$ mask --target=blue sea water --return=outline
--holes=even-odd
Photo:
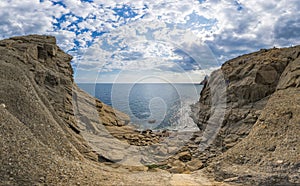
[[[133,124],[137,126],[141,130],[149,129],[154,130],[164,129],[179,130],[196,130],[198,129],[196,125],[190,117],[190,105],[198,101],[202,87],[201,85],[191,84],[178,84],[156,83],[139,83],[137,84],[78,84],[80,88],[84,90],[93,96],[99,99],[106,104],[111,106],[129,115]]]

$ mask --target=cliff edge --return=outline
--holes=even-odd
[[[216,179],[252,185],[293,185],[300,184],[300,82],[300,46],[280,49],[275,48],[267,50],[263,49],[257,52],[241,56],[224,63],[220,69],[212,73],[208,82],[204,85],[199,102],[193,106],[193,117],[199,128],[204,131],[209,125],[209,119],[214,113],[212,101],[214,93],[212,87],[221,86],[215,82],[221,81],[220,78],[225,82],[226,90],[223,94],[226,98],[224,119],[221,123],[220,128],[216,137],[212,144],[206,151],[215,153],[218,157],[210,159],[207,170],[213,173]]]
[[[155,169],[147,172],[147,167],[131,158],[137,153],[125,140],[118,140],[113,134],[122,138],[129,136],[130,138],[138,136],[149,139],[126,125],[130,122],[128,116],[104,104],[78,88],[73,80],[73,72],[70,62],[72,57],[61,50],[56,44],[56,39],[50,36],[30,35],[29,36],[15,37],[0,41],[0,150],[0,185],[139,185],[227,185],[209,180],[201,172],[193,174],[171,174],[166,171]],[[114,163],[122,160],[127,162]]]
[[[1,123],[0,134],[0,145],[1,151],[0,156],[1,166],[0,170],[1,180],[1,184],[8,185],[20,184],[25,185],[40,183],[46,183],[50,184],[61,183],[75,184],[79,180],[86,183],[96,183],[95,179],[88,179],[86,176],[100,171],[95,169],[83,169],[88,163],[83,162],[97,162],[98,158],[98,154],[92,150],[80,133],[79,127],[75,117],[74,105],[72,104],[73,96],[73,89],[78,89],[73,81],[73,72],[70,63],[72,57],[61,50],[56,44],[56,39],[50,36],[46,36],[30,35],[31,36],[16,37],[0,41],[0,78],[1,82],[0,87],[0,119]],[[120,120],[111,113],[103,111],[102,114],[111,119],[106,122],[117,122]],[[107,110],[113,110],[107,106]],[[73,177],[77,177],[77,179],[70,179]]]
[[[201,132],[190,136],[192,141],[179,152],[187,166],[175,158],[166,160],[166,165],[176,164],[174,174],[155,168],[149,169],[136,160],[139,148],[159,142],[160,137],[169,133],[149,133],[142,134],[127,126],[129,122],[128,116],[104,104],[78,88],[73,80],[71,62],[72,57],[61,50],[56,44],[56,38],[49,36],[31,35],[7,39],[0,41],[0,165],[0,185],[136,185],[140,184],[155,185],[225,185],[229,185],[300,185],[300,179],[300,80],[300,47],[264,50],[236,58],[225,63],[220,70],[214,71],[204,85],[199,102],[193,106],[193,118],[201,130],[205,131],[213,124],[210,119],[217,112],[215,102],[221,103],[224,113],[220,127],[216,131],[216,139],[203,151],[199,151],[198,144],[203,144]],[[184,171],[183,167],[191,167],[194,172],[186,174],[175,174]],[[207,178],[207,173],[211,174],[217,182]],[[165,153],[166,149],[158,149],[159,153]],[[197,161],[200,165],[192,165]]]

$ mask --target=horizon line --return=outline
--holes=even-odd
[[[200,85],[200,82],[75,82],[78,84],[195,84]]]

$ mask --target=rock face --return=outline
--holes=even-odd
[[[72,91],[79,88],[73,83],[72,70],[70,63],[71,56],[66,54],[56,46],[56,41],[54,37],[33,35],[24,37],[16,37],[0,41],[0,121],[1,125],[0,130],[0,176],[0,185],[16,185],[55,184],[62,183],[71,185],[82,184],[87,185],[106,184],[113,183],[105,180],[106,171],[100,169],[101,165],[95,168],[99,155],[95,153],[82,136],[76,116],[73,101],[74,92],[78,92],[81,96],[91,97],[81,91]],[[125,123],[125,121],[118,119],[113,109],[92,98],[94,104],[99,106],[99,116],[103,122],[109,125]],[[116,181],[120,180],[122,176],[117,174],[113,176]],[[89,177],[96,174],[96,177]]]
[[[1,177],[1,183],[8,184],[31,184],[41,182],[53,183],[62,182],[74,174],[81,174],[80,166],[70,163],[73,161],[81,161],[86,158],[96,161],[99,157],[89,146],[80,134],[80,131],[77,124],[72,103],[73,89],[77,87],[73,85],[72,70],[70,64],[71,56],[66,54],[56,46],[56,41],[54,37],[33,35],[25,37],[16,37],[6,40],[0,41],[0,103],[6,106],[0,108],[0,115],[1,127],[0,131],[1,165],[0,171]],[[114,117],[116,123],[118,119]]]
[[[223,122],[222,120],[221,127],[215,140],[210,147],[217,151],[221,155],[216,158],[211,160],[211,166],[207,169],[213,172],[219,180],[229,179],[246,184],[300,184],[300,142],[300,114],[300,46],[290,48],[263,50],[252,54],[244,55],[229,61],[222,65],[221,69],[213,72],[208,82],[204,85],[199,102],[193,106],[193,119],[203,131],[211,124],[208,121],[214,110],[212,106],[212,100],[214,92],[211,87],[219,86],[216,82],[220,81],[221,76],[226,86],[226,92],[222,95],[226,97],[226,107]],[[206,151],[210,151],[209,147]]]
[[[72,57],[57,47],[55,37],[31,35],[22,37],[16,37],[0,41],[0,176],[0,185],[139,185],[143,184],[154,185],[228,185],[224,183],[216,182],[205,178],[202,168],[214,175],[215,179],[229,183],[233,182],[252,185],[300,185],[300,179],[300,129],[300,47],[281,49],[262,50],[256,53],[245,55],[225,63],[220,70],[214,72],[204,86],[200,100],[193,108],[193,118],[203,132],[210,129],[222,114],[220,108],[224,110],[224,119],[218,129],[215,141],[203,152],[198,150],[198,144],[203,142],[210,132],[205,136],[201,132],[190,134],[191,138],[178,149],[178,143],[174,143],[175,139],[181,142],[188,135],[167,131],[159,132],[145,131],[141,133],[130,127],[128,116],[106,105],[79,89],[73,81],[73,72],[70,63]],[[151,159],[143,159],[150,151],[156,153],[158,160],[170,153],[174,155],[147,167],[141,165],[142,161],[151,163]],[[161,143],[161,139],[167,135],[171,140]],[[195,171],[191,174],[176,174],[181,172],[189,173]],[[158,169],[162,167],[170,172]],[[217,102],[223,107],[219,108]]]
[[[30,36],[16,37],[0,41],[0,166],[0,185],[138,185],[183,185],[227,185],[211,181],[204,177],[203,173],[198,173],[194,175],[173,175],[166,171],[158,170],[152,170],[146,173],[147,168],[134,159],[135,148],[129,148],[130,144],[118,140],[116,136],[131,141],[140,134],[128,126],[129,120],[128,116],[106,105],[79,89],[73,81],[72,70],[70,63],[72,57],[61,50],[56,44],[56,38],[49,36],[28,35]],[[129,166],[121,165],[113,162],[124,161],[129,162]],[[122,137],[120,132],[129,132],[129,139]],[[146,134],[140,138],[152,139]]]

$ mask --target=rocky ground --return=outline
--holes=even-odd
[[[220,128],[215,140],[210,145],[221,154],[211,161],[206,170],[214,174],[216,179],[252,185],[300,185],[300,133],[299,129],[300,125],[300,106],[299,102],[300,94],[300,46],[295,47],[280,49],[275,48],[268,50],[263,49],[258,52],[241,56],[225,63],[220,70],[214,72],[202,91],[200,101],[193,108],[194,112],[193,119],[203,131],[212,124],[210,122],[210,117],[214,115],[217,110],[211,102],[225,103],[224,118],[220,123]],[[221,90],[224,85],[226,86],[226,93],[220,95],[216,90]],[[217,101],[213,98],[217,96],[221,97]],[[210,153],[210,149],[206,149],[206,153]],[[225,95],[226,99],[221,98]]]
[[[0,41],[0,128],[0,185],[142,185],[227,185],[223,183],[213,181],[205,176],[203,172],[199,172],[191,174],[172,174],[166,171],[152,167],[151,170],[140,162],[141,155],[135,152],[139,149],[133,148],[127,143],[122,143],[115,137],[110,134],[106,128],[123,126],[128,124],[128,117],[124,114],[117,111],[105,105],[77,88],[73,81],[72,70],[70,63],[71,57],[57,47],[55,37],[32,35],[21,37],[16,37]],[[117,154],[117,149],[123,152]]]
[[[192,116],[200,131],[185,132],[177,131],[137,131],[131,124],[128,116],[106,105],[79,89],[73,81],[72,70],[70,63],[71,57],[57,47],[55,37],[31,35],[32,36],[16,37],[0,41],[0,122],[0,149],[0,185],[169,185],[300,185],[300,148],[299,144],[300,110],[300,47],[264,50],[236,58],[225,63],[220,70],[215,71],[205,83],[199,102],[192,106]]]
[[[125,166],[129,169],[140,170],[147,170],[151,171],[159,169],[167,170],[171,173],[189,173],[202,168],[204,160],[203,155],[199,155],[197,141],[202,134],[197,132],[160,131],[153,131],[149,130],[143,131],[138,131],[134,126],[130,124],[128,117],[122,113],[113,110],[107,106],[90,96],[76,87],[73,92],[76,94],[76,115],[79,121],[79,126],[81,133],[93,148],[99,155],[100,160],[99,161],[111,164],[115,167]],[[108,118],[106,114],[94,114],[99,112],[102,113],[114,113],[113,117]],[[125,122],[117,121],[120,119]],[[197,140],[190,140],[198,138]]]

